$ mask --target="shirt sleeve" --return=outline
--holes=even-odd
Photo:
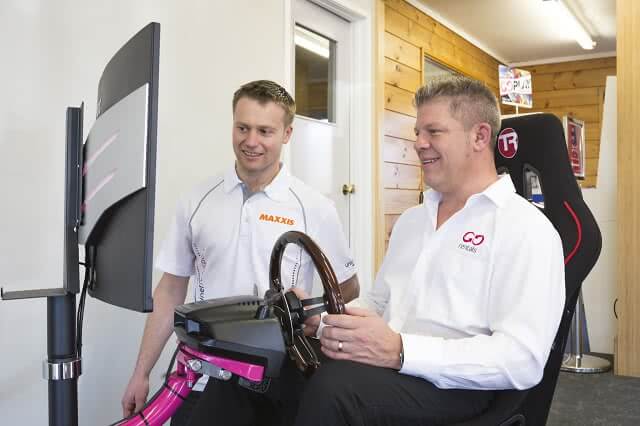
[[[384,281],[385,273],[385,265],[387,262],[387,255],[385,257],[371,289],[364,294],[348,303],[348,306],[365,308],[375,312],[380,316],[384,315],[389,300],[390,290],[388,284]]]
[[[334,205],[330,204],[325,215],[322,219],[319,227],[313,238],[327,257],[333,268],[339,283],[343,283],[353,276],[357,271],[355,263],[350,251],[343,228]]]
[[[513,238],[499,252],[508,256],[509,261],[498,261],[494,267],[489,298],[488,315],[491,334],[455,339],[401,333],[404,353],[404,364],[400,373],[421,377],[441,388],[476,389],[527,389],[539,383],[561,318],[565,296],[563,251],[559,236],[554,230],[550,232],[536,233],[530,232],[520,238]]]
[[[172,220],[168,234],[162,244],[159,254],[156,259],[155,265],[157,269],[178,276],[187,277],[195,274],[194,267],[195,256],[193,252],[192,245],[191,231],[189,226],[190,214],[188,207],[188,203],[181,201],[178,205],[176,212]]]

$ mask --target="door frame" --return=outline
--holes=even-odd
[[[364,10],[349,0],[307,0],[349,22],[352,53],[351,85],[350,92],[351,99],[349,113],[349,165],[351,181],[357,189],[350,201],[350,243],[358,269],[358,274],[361,286],[361,294],[365,293],[373,283],[374,265],[375,220],[373,195],[374,191],[373,165],[376,142],[373,137],[373,102],[374,96],[372,50],[373,51],[373,1],[369,10]],[[294,29],[293,0],[284,0],[284,85],[289,88],[293,88],[294,72],[294,52],[293,35]],[[286,145],[283,154],[286,163],[290,160],[290,151]]]

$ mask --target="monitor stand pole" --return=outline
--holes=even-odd
[[[76,294],[66,292],[64,289],[46,289],[42,290],[34,290],[1,292],[1,300],[14,300],[30,298],[47,298],[47,357],[43,363],[43,378],[48,381],[48,400],[49,426],[78,426],[78,403],[77,380],[81,373],[81,362],[76,353],[76,318],[75,314]]]
[[[48,381],[48,398],[49,426],[78,426],[78,403],[77,380],[81,373],[81,362],[76,353],[76,317],[75,313],[76,295],[60,288],[39,290],[11,291],[5,292],[3,288],[0,298],[4,300],[14,300],[30,298],[47,298],[47,357],[43,363],[43,378]]]
[[[47,297],[47,358],[43,364],[43,376],[48,382],[49,426],[78,426],[78,395],[77,384],[78,378],[81,373],[81,364],[76,355],[75,310],[76,297],[73,293],[60,296],[53,296]]]
[[[78,263],[78,241],[77,228],[79,221],[81,186],[81,173],[83,107],[68,107],[66,118],[66,144],[64,226],[63,263],[63,288],[57,288],[14,291],[6,291],[0,287],[0,300],[15,300],[33,298],[47,298],[47,356],[43,364],[43,376],[48,382],[49,426],[78,426],[78,395],[77,382],[81,372],[81,362],[77,354],[76,315],[76,295],[79,291]]]

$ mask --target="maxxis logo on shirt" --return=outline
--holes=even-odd
[[[258,220],[279,223],[292,226],[296,222],[292,219],[275,215],[270,215],[265,213],[261,213]]]

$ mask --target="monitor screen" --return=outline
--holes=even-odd
[[[159,24],[151,23],[134,36],[114,55],[105,68],[99,83],[96,120],[83,147],[82,158],[82,187],[81,222],[78,232],[79,243],[84,244],[91,256],[95,274],[88,294],[111,304],[140,312],[152,311],[153,228],[154,224],[159,49]]]

